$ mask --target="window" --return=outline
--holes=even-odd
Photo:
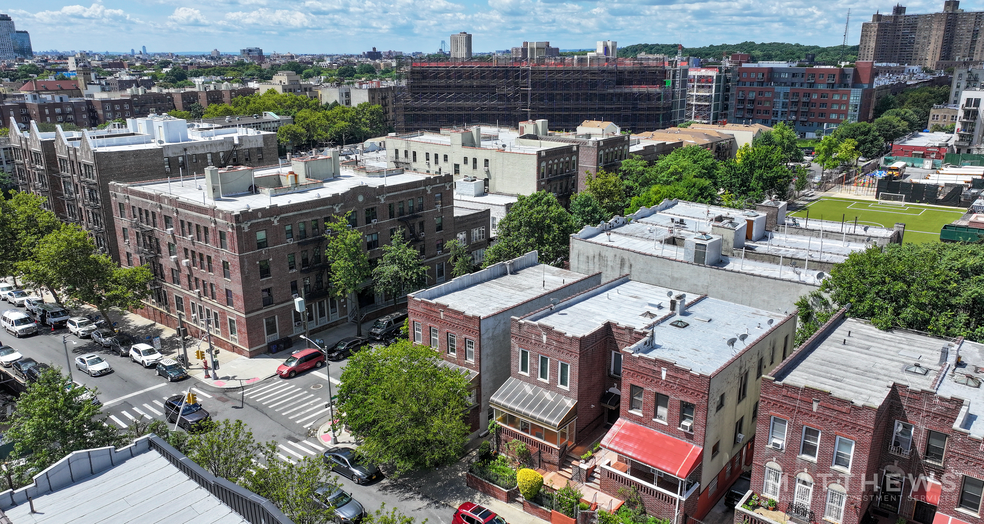
[[[667,422],[668,418],[668,406],[669,396],[657,393],[655,396],[655,403],[654,418],[660,421]]]
[[[737,402],[741,403],[740,402],[745,399],[747,395],[748,385],[748,372],[746,371],[741,374],[740,380],[738,386],[738,395]]]
[[[893,434],[892,447],[907,454],[910,451],[913,432],[913,425],[911,424],[896,420]]]
[[[474,360],[474,340],[470,339],[465,339],[466,347],[466,353],[465,357],[466,361],[473,362]]]
[[[984,491],[984,481],[972,477],[964,476],[959,501],[959,507],[977,513],[980,511],[982,495],[982,491]]]
[[[224,249],[228,249],[228,246],[227,235],[225,231],[219,231],[219,236],[220,248]]]
[[[785,439],[786,439],[787,421],[783,419],[775,417],[771,418],[769,445],[776,449],[784,449]]]
[[[719,453],[720,441],[717,441],[712,447],[712,458],[718,455]]]
[[[616,377],[620,377],[622,369],[622,356],[620,351],[612,351],[612,354],[610,370],[610,374]]]
[[[760,357],[758,360],[756,378],[761,378],[763,370],[763,366],[764,362],[763,358]]]
[[[231,279],[230,265],[228,261],[222,261],[223,273],[223,275],[225,279]]]
[[[260,230],[256,232],[256,239],[257,249],[263,249],[268,247],[267,236],[266,230]]]
[[[231,289],[227,288],[225,291],[226,297],[226,302],[227,306],[233,306],[234,304],[234,299],[233,294]]]
[[[538,378],[543,381],[549,381],[549,371],[550,359],[544,355],[540,355],[539,359]]]
[[[183,301],[183,297],[182,297],[177,294],[175,294],[174,298],[176,311],[184,313],[185,311]]]
[[[378,239],[378,233],[373,233],[365,235],[366,241],[366,250],[370,250],[378,248],[379,244]]]
[[[368,224],[374,223],[377,219],[377,212],[376,207],[365,208],[365,223]]]
[[[724,406],[725,402],[725,394],[723,393],[719,395],[718,401],[716,407],[716,411],[717,411],[721,410]]]
[[[827,497],[824,514],[824,518],[832,522],[839,523],[842,521],[843,515],[843,511],[846,499],[846,493],[828,488]]]
[[[277,318],[276,316],[272,316],[264,319],[265,331],[267,339],[274,338],[278,335]]]
[[[270,278],[271,276],[270,262],[269,259],[259,260],[259,275],[260,279]]]
[[[178,285],[180,285],[180,271],[177,269],[172,268],[171,271],[172,283]]]
[[[273,305],[272,288],[265,288],[261,290],[262,303],[263,307]]]
[[[228,327],[229,335],[230,339],[234,341],[238,339],[237,334],[237,328],[235,319],[229,318],[228,321]]]
[[[835,452],[833,460],[833,466],[842,467],[849,470],[850,468],[853,455],[854,445],[854,441],[843,437],[838,436],[836,439],[835,448]]]
[[[687,431],[692,431],[693,424],[694,420],[695,408],[693,404],[686,402],[681,402],[681,412],[680,417],[681,423],[681,427]]]
[[[529,375],[530,354],[528,350],[520,349],[519,352],[519,373],[525,375]]]
[[[439,216],[435,218],[435,227],[437,232],[439,232],[443,231],[443,217]]]
[[[206,255],[207,272],[209,273],[213,273],[213,263],[211,255],[207,256]]]
[[[438,328],[434,327],[429,327],[430,339],[430,343],[431,347],[435,348],[439,348],[439,333]]]
[[[452,333],[447,333],[447,353],[452,356],[456,355],[456,335]]]
[[[293,226],[290,224],[288,224],[284,226],[286,240],[289,242],[293,240]]]
[[[569,389],[569,364],[564,362],[560,362],[558,368],[558,386],[565,389]]]
[[[413,322],[414,333],[414,337],[413,339],[415,343],[422,343],[422,327],[420,322]]]
[[[944,434],[930,430],[928,431],[927,446],[925,456],[926,460],[939,463],[942,463],[944,456],[947,440],[947,436]]]
[[[800,453],[801,456],[810,458],[816,460],[818,451],[820,436],[820,430],[806,426],[804,426]]]
[[[643,406],[643,399],[644,391],[642,387],[634,385],[630,386],[630,411],[637,412],[641,415],[641,413]]]
[[[743,441],[744,437],[743,432],[743,416],[736,421],[734,428],[734,443],[739,444]]]

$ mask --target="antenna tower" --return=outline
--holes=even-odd
[[[838,62],[842,61],[846,50],[849,27],[850,17],[850,7],[847,14],[847,18],[845,24],[845,28],[840,56],[839,57]]]

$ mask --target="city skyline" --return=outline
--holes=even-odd
[[[848,44],[858,45],[861,26],[876,11],[889,14],[896,1],[886,0],[870,3],[853,0],[834,2],[824,9],[806,0],[684,2],[676,0],[633,0],[605,3],[587,1],[521,0],[454,1],[450,0],[401,0],[362,2],[349,0],[330,4],[307,0],[221,0],[207,5],[171,0],[97,1],[82,5],[44,0],[31,4],[36,10],[9,9],[19,29],[30,31],[35,49],[86,50],[124,52],[146,46],[149,52],[208,52],[215,47],[227,55],[245,47],[261,47],[266,52],[358,54],[368,49],[437,52],[443,39],[450,48],[450,34],[464,31],[472,34],[475,53],[507,49],[524,41],[546,41],[563,49],[592,49],[597,40],[616,40],[622,46],[640,43],[680,43],[687,47],[757,41],[830,46],[842,43],[847,10],[852,9]],[[930,13],[942,10],[943,0],[903,1],[908,13]],[[966,11],[984,10],[984,2],[961,2]],[[653,19],[666,25],[659,33],[652,32]]]

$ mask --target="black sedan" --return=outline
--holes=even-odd
[[[26,380],[28,379],[30,369],[38,366],[38,362],[31,358],[23,358],[14,362],[11,367],[15,374]]]
[[[156,374],[165,378],[170,382],[184,379],[189,376],[185,370],[177,362],[172,359],[164,359],[156,364]]]
[[[114,335],[113,331],[104,328],[100,328],[92,332],[91,339],[96,343],[97,343],[104,348],[108,348],[111,347],[111,341]]]
[[[109,345],[104,347],[110,348],[115,353],[123,357],[129,356],[131,346],[136,342],[127,334],[118,331],[109,341]]]
[[[331,467],[332,471],[349,478],[358,484],[364,484],[383,477],[377,466],[362,462],[356,455],[352,448],[342,447],[331,447],[324,454],[324,461]]]
[[[359,350],[367,343],[367,339],[363,337],[345,337],[327,350],[327,358],[332,361],[339,361],[348,357]]]
[[[25,377],[28,382],[35,382],[40,379],[41,375],[47,370],[52,368],[47,364],[43,363],[39,363],[36,365],[28,368],[25,372]]]
[[[198,403],[190,404],[183,402],[185,396],[179,394],[167,398],[164,403],[166,418],[169,423],[173,423],[178,419],[178,426],[188,431],[201,430],[206,428],[210,419],[210,414]],[[178,414],[180,411],[180,419]]]

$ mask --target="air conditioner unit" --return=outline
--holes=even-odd
[[[167,234],[172,235],[174,234],[174,229],[172,226],[171,228],[167,228],[166,231]]]
[[[783,450],[784,448],[784,443],[783,439],[773,438],[770,443],[770,447],[777,450]]]
[[[171,257],[170,255],[170,260],[173,262],[177,262],[178,258],[176,255],[172,255]]]
[[[680,423],[680,429],[687,432],[692,432],[693,422],[689,420],[685,420]]]
[[[302,324],[302,322],[294,322],[294,326],[296,327],[300,327]]]
[[[377,223],[377,219],[373,219],[372,218],[371,223],[375,225]]]
[[[287,241],[287,243],[293,243],[294,239],[292,238],[288,238]]]
[[[181,263],[183,266],[187,267],[191,265],[191,263],[190,259],[183,259]]]
[[[443,253],[443,250],[437,250],[437,254],[440,255],[444,254]]]
[[[736,435],[735,442],[736,444],[740,444],[743,442],[744,436],[743,434],[739,433]]]
[[[187,240],[192,241],[194,241],[194,235],[188,235],[187,238]]]

